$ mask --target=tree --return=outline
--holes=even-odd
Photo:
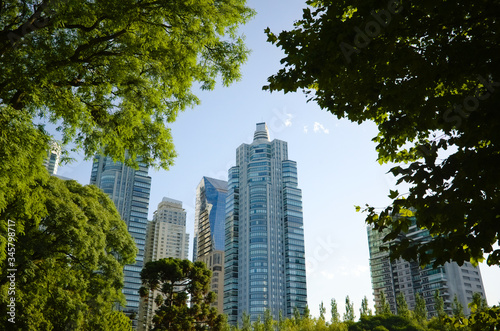
[[[37,186],[36,201],[21,201],[9,204],[0,214],[1,219],[8,219],[10,224],[24,221],[23,231],[15,233],[15,241],[9,241],[9,247],[15,247],[15,260],[9,260],[9,270],[3,267],[0,282],[2,296],[0,305],[3,311],[7,311],[7,304],[11,297],[15,297],[15,325],[7,321],[8,316],[4,313],[0,318],[0,328],[7,330],[96,330],[100,329],[115,330],[120,325],[119,330],[130,328],[130,321],[120,312],[112,312],[116,302],[124,305],[125,299],[121,291],[123,284],[123,268],[125,264],[134,262],[136,251],[135,244],[113,203],[106,194],[94,186],[83,186],[74,181],[63,181],[53,176]],[[13,274],[15,278],[15,296],[9,295],[7,291],[10,285],[9,278]],[[27,212],[26,208],[29,203],[38,205]],[[117,325],[111,328],[110,321]]]
[[[346,118],[357,123],[372,121],[378,126],[379,133],[374,137],[379,163],[396,163],[390,172],[409,188],[408,193],[401,194],[396,190],[389,192],[393,203],[381,211],[367,205],[367,222],[377,229],[389,228],[391,232],[384,239],[389,242],[412,224],[406,216],[394,220],[390,215],[407,214],[410,208],[414,208],[418,228],[429,230],[432,240],[412,246],[410,238],[391,245],[391,258],[418,259],[423,266],[433,262],[435,266],[454,260],[461,265],[464,261],[481,262],[485,253],[489,265],[500,264],[499,236],[500,176],[496,165],[500,162],[500,131],[497,125],[500,121],[500,60],[496,54],[500,53],[500,2],[487,0],[443,2],[429,1],[412,2],[359,0],[347,1],[308,0],[302,19],[297,21],[294,28],[275,35],[267,28],[268,40],[282,49],[286,55],[281,61],[284,67],[268,79],[267,90],[290,92],[301,89],[322,108],[341,118]]]
[[[143,284],[140,291],[141,297],[147,297],[150,291],[159,291],[164,298],[163,303],[157,310],[153,318],[154,330],[199,330],[208,328],[210,330],[222,330],[226,323],[224,315],[218,314],[216,308],[209,305],[215,300],[215,294],[209,291],[211,276],[211,271],[206,268],[204,263],[198,261],[193,263],[188,260],[167,258],[146,263],[141,273],[141,277]]]
[[[454,299],[452,303],[452,309],[453,317],[456,318],[462,318],[465,316],[463,310],[463,306],[458,299],[457,295],[455,293]]]
[[[350,302],[350,300],[349,296],[346,296],[345,305],[345,309],[346,311],[343,316],[343,321],[348,323],[353,322],[354,322],[355,318],[353,303]]]
[[[472,300],[468,305],[471,310],[471,312],[478,312],[485,311],[489,308],[488,307],[485,297],[484,299],[481,294],[477,292],[474,292],[472,296]]]
[[[411,317],[411,313],[409,309],[403,292],[399,292],[399,293],[396,297],[397,311],[397,315],[402,317],[406,319],[410,319]]]
[[[325,320],[326,309],[323,303],[323,302],[322,300],[319,306],[319,310],[320,316],[319,314],[319,319],[324,320]]]
[[[384,291],[380,291],[379,293],[380,297],[380,301],[378,306],[376,306],[376,315],[392,314],[390,307],[390,305],[387,301]]]
[[[423,297],[418,293],[416,293],[415,298],[415,306],[413,315],[419,325],[425,326],[428,316],[428,314],[425,301]]]
[[[366,297],[366,295],[362,300],[361,304],[360,313],[360,317],[370,316],[372,315],[372,311],[368,306],[368,301]]]
[[[0,159],[0,214],[10,205],[24,201],[28,204],[18,210],[31,214],[40,207],[35,198],[47,177],[42,161],[47,154],[50,134],[44,130],[43,123],[57,124],[64,146],[74,146],[74,150],[82,150],[88,159],[98,152],[135,166],[139,158],[144,163],[166,169],[172,164],[175,153],[168,123],[174,122],[178,112],[200,103],[192,91],[193,86],[211,90],[219,79],[226,86],[240,77],[239,68],[249,54],[236,30],[254,14],[242,0],[185,2],[181,3],[164,0],[128,1],[117,0],[99,1],[67,0],[63,1],[37,0],[15,1],[0,1]],[[0,263],[4,263],[7,237],[0,236]],[[20,216],[15,228],[18,233],[23,233],[24,221]],[[0,219],[0,232],[5,233],[7,219]],[[130,158],[125,158],[126,150]]]
[[[56,1],[2,1],[0,25],[0,97],[3,107],[60,124],[64,144],[72,141],[89,156],[101,151],[125,162],[125,149],[132,157],[130,163],[140,155],[143,162],[168,168],[174,155],[170,133],[164,123],[173,122],[178,112],[199,102],[191,90],[194,83],[199,83],[202,89],[213,89],[219,76],[225,86],[239,78],[239,68],[249,54],[237,32],[238,26],[248,20],[254,13],[242,0],[220,1],[198,1],[194,3],[178,3],[164,0],[156,1],[105,1],[91,2],[79,0]]]
[[[331,323],[334,324],[338,324],[341,322],[340,318],[340,314],[338,311],[338,306],[335,299],[331,299]]]
[[[266,309],[264,313],[264,322],[263,327],[264,331],[274,331],[276,323],[274,320],[272,315],[270,309]]]
[[[444,308],[444,301],[440,294],[439,290],[436,290],[434,293],[434,307],[436,314],[436,315],[441,321],[446,315]]]
[[[392,315],[379,315],[375,316],[367,316],[363,317],[357,322],[349,325],[348,331],[362,331],[366,330],[383,331],[393,331],[400,330],[413,331],[424,330],[422,327],[416,324],[412,321],[404,318],[400,316]]]
[[[250,315],[245,312],[243,312],[242,317],[242,327],[241,331],[251,331],[252,329],[250,317]]]

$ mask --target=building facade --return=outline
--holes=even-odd
[[[413,310],[415,306],[415,297],[417,293],[424,298],[429,317],[436,316],[434,295],[437,289],[443,301],[445,313],[452,315],[452,303],[455,296],[464,308],[464,312],[467,316],[470,312],[468,307],[474,293],[479,293],[485,299],[485,292],[479,268],[475,267],[467,262],[460,266],[454,262],[450,262],[436,268],[429,264],[422,269],[417,261],[407,261],[400,259],[391,262],[388,251],[380,251],[380,247],[387,244],[382,241],[388,231],[374,231],[370,225],[367,229],[368,235],[371,275],[375,306],[380,307],[380,294],[383,290],[393,313],[397,312],[396,298],[400,292],[404,294],[409,309]],[[414,223],[405,236],[417,242],[423,242],[431,238],[428,231],[418,229]]]
[[[224,257],[225,216],[227,189],[227,181],[224,181],[207,177],[203,177],[196,190],[195,219],[194,245],[193,254],[193,261],[201,261],[205,263],[208,269],[212,270],[211,290],[218,296],[213,305],[217,308],[220,313],[223,313]]]
[[[48,171],[50,175],[56,175],[59,166],[62,150],[61,145],[55,141],[51,141],[50,144],[50,148],[47,155],[46,159],[44,161],[44,165],[45,167]]]
[[[113,201],[122,218],[126,223],[129,232],[133,238],[138,249],[135,264],[124,266],[124,286],[123,291],[127,301],[126,306],[122,308],[125,313],[130,316],[136,316],[133,319],[133,327],[137,328],[137,316],[139,312],[139,305],[140,299],[138,290],[141,286],[140,272],[143,266],[147,223],[151,183],[151,177],[148,176],[148,169],[145,165],[140,164],[137,170],[127,166],[120,162],[113,162],[111,157],[98,156],[94,157],[91,175],[90,184],[96,185],[107,194]]]
[[[243,313],[249,314],[252,321],[268,309],[276,320],[281,311],[284,317],[290,317],[297,308],[301,314],[307,303],[304,240],[301,190],[298,188],[297,167],[296,162],[288,160],[288,147],[286,142],[275,139],[270,141],[266,123],[258,123],[252,144],[241,144],[236,150],[236,165],[228,171],[228,196],[226,206],[225,241],[224,306],[224,313],[228,315],[228,319],[231,324],[240,323]]]
[[[189,235],[186,231],[186,211],[183,209],[181,201],[176,200],[164,197],[159,204],[157,209],[154,213],[153,220],[148,223],[147,230],[145,253],[145,263],[171,257],[171,258],[188,259],[189,243]],[[149,296],[141,301],[139,313],[139,330],[150,330],[153,317],[157,308],[158,308],[154,300],[160,292],[152,291]]]

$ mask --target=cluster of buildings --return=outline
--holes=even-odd
[[[297,308],[302,313],[307,304],[304,234],[301,191],[298,187],[297,162],[288,159],[288,144],[278,139],[270,140],[266,123],[257,123],[252,144],[241,144],[236,151],[236,166],[228,169],[228,181],[206,177],[202,178],[196,190],[193,251],[192,261],[203,261],[212,272],[211,289],[218,296],[214,304],[219,312],[227,314],[230,324],[240,323],[244,313],[254,320],[268,309],[276,320],[280,313],[289,318]],[[110,196],[123,219],[139,250],[134,264],[125,266],[123,292],[128,303],[123,309],[133,320],[134,329],[149,330],[156,306],[153,299],[158,293],[152,293],[145,300],[138,297],[141,285],[140,272],[145,263],[168,257],[188,259],[189,235],[186,231],[186,213],[180,201],[165,197],[159,204],[151,222],[148,218],[151,181],[146,165],[141,164],[138,169],[133,169],[108,157],[96,156],[93,162],[90,183],[97,186]],[[433,293],[439,288],[447,312],[451,310],[451,302],[455,294],[465,308],[472,299],[472,293],[478,292],[485,297],[479,269],[469,264],[459,267],[455,262],[436,269],[419,267],[417,262],[391,261],[387,252],[379,251],[384,234],[368,228],[371,270],[375,304],[380,305],[380,291],[384,292],[395,314],[397,310],[395,298],[400,292],[404,293],[411,310],[415,304],[415,294],[419,293],[425,298],[430,315],[434,313]],[[430,235],[413,227],[407,235],[424,240]],[[57,157],[49,155],[47,166],[54,170]],[[53,146],[51,154],[57,153],[58,148]]]

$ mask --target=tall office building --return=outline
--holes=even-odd
[[[248,313],[253,321],[268,308],[273,316],[277,320],[280,310],[285,317],[291,317],[296,307],[302,313],[307,303],[304,240],[301,190],[297,187],[297,166],[295,161],[288,160],[288,150],[287,143],[276,139],[270,142],[266,123],[258,123],[252,144],[241,144],[236,151],[236,165],[229,170],[228,183],[228,195],[226,209],[225,240],[224,311],[228,316],[230,323],[234,324],[240,321],[243,313]]]
[[[417,293],[425,299],[426,307],[430,317],[436,315],[434,295],[436,290],[439,290],[440,295],[444,302],[445,313],[452,314],[452,303],[456,294],[459,301],[464,308],[464,312],[467,316],[470,312],[468,305],[472,300],[472,296],[476,291],[485,299],[485,293],[479,268],[473,266],[467,262],[460,266],[454,262],[447,263],[434,269],[430,264],[422,269],[417,261],[407,261],[400,259],[391,262],[388,251],[380,251],[380,247],[387,244],[382,241],[384,236],[388,233],[387,229],[381,232],[373,230],[369,225],[367,229],[368,234],[370,261],[370,266],[374,298],[376,308],[380,305],[380,292],[383,291],[389,303],[393,313],[397,313],[396,298],[399,293],[403,293],[408,304],[409,309],[413,310],[415,306],[415,297]],[[414,221],[407,234],[401,235],[418,242],[424,242],[430,239],[429,231],[417,229]]]
[[[140,272],[143,266],[144,253],[149,202],[151,182],[151,177],[148,176],[148,168],[142,164],[139,165],[139,169],[135,170],[119,162],[114,163],[111,157],[98,156],[94,157],[90,183],[99,187],[114,201],[116,207],[122,218],[126,223],[129,232],[133,238],[138,249],[135,264],[124,266],[124,286],[123,291],[127,301],[126,306],[122,308],[126,314],[130,316],[137,316],[133,320],[134,329],[137,325],[137,317],[139,309],[139,303],[140,299],[138,290],[141,286]]]
[[[217,308],[221,314],[223,311],[223,299],[224,293],[223,289],[224,279],[224,252],[225,214],[227,191],[227,181],[224,181],[207,177],[203,177],[196,190],[194,247],[193,254],[193,261],[201,261],[205,263],[208,269],[212,271],[211,289],[210,290],[216,294],[217,298],[213,305]]]
[[[158,206],[157,210],[154,212],[153,221],[149,222],[147,229],[145,255],[145,263],[171,257],[181,259],[187,259],[189,248],[189,235],[186,231],[186,211],[183,209],[181,201],[176,200],[164,197]],[[150,330],[153,317],[157,308],[157,306],[154,300],[160,292],[152,291],[148,297],[141,301],[139,312],[139,330]]]
[[[47,169],[50,175],[56,175],[60,161],[61,155],[61,145],[55,141],[51,141],[50,144],[50,149],[49,149],[47,157],[44,161],[44,165]]]

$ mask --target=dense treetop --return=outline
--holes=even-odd
[[[393,231],[386,239],[392,239],[410,226],[411,221],[404,217],[394,220],[389,215],[414,207],[418,227],[428,229],[434,238],[428,244],[416,246],[406,240],[393,247],[393,257],[414,258],[418,255],[422,264],[433,262],[441,264],[452,259],[458,262],[482,260],[485,252],[490,265],[500,263],[500,250],[492,248],[499,242],[500,224],[500,173],[498,169],[500,162],[500,55],[500,0],[460,1],[380,1],[364,0],[342,1],[310,1],[300,20],[295,23],[294,29],[275,34],[268,30],[268,40],[284,50],[285,56],[282,60],[283,68],[269,78],[268,90],[288,92],[302,90],[321,107],[339,118],[347,118],[354,122],[374,121],[380,133],[372,140],[377,143],[379,163],[398,163],[391,172],[410,187],[409,193],[390,192],[394,203],[381,212],[369,207],[367,222],[378,228],[390,227]]]
[[[72,142],[88,156],[101,151],[123,161],[125,150],[132,156],[130,162],[140,155],[143,162],[167,168],[175,155],[170,132],[166,124],[174,121],[178,112],[199,102],[192,90],[195,84],[203,89],[212,89],[219,77],[225,86],[240,77],[239,69],[248,54],[241,37],[237,35],[237,27],[252,17],[253,11],[245,6],[245,0],[186,1],[116,0],[86,1],[82,0],[51,1],[47,0],[12,1],[0,2],[0,102],[2,109],[10,108],[27,115],[32,120],[39,118],[58,124],[64,143]]]
[[[2,232],[6,231],[5,227],[24,222],[23,232],[17,231],[14,241],[9,241],[7,260],[2,260],[0,284],[0,306],[3,312],[11,311],[6,306],[11,302],[11,298],[15,298],[15,324],[7,321],[10,316],[5,313],[0,317],[0,329],[7,330],[125,330],[125,328],[115,328],[121,324],[129,326],[130,322],[122,313],[112,312],[117,302],[124,304],[125,298],[121,291],[123,284],[123,268],[125,264],[134,262],[137,248],[124,223],[110,198],[95,186],[83,186],[74,181],[64,181],[53,176],[38,186],[39,195],[29,202],[23,201],[10,205],[0,215],[1,219],[8,218],[9,222],[1,223]],[[37,207],[26,212],[26,206],[31,204]],[[108,322],[113,320],[116,326],[111,327]],[[10,283],[14,278],[15,287]]]

